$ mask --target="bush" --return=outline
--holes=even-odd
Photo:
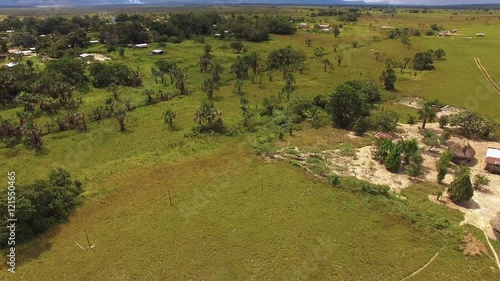
[[[390,132],[394,131],[397,125],[397,123],[399,119],[399,114],[393,111],[388,110],[386,111],[382,111],[375,115],[374,117],[374,121],[375,125],[379,131]]]
[[[58,223],[66,221],[72,213],[81,202],[80,196],[83,190],[82,184],[78,181],[71,179],[71,174],[67,171],[60,168],[53,170],[49,176],[48,180],[38,181],[33,184],[23,187],[18,187],[16,190],[18,200],[16,205],[17,223],[17,242],[22,242],[44,232],[52,226]],[[2,242],[1,246],[6,246],[7,238],[9,235],[9,231],[6,227],[7,218],[7,212],[1,212],[1,223],[0,238]],[[7,193],[5,190],[0,201],[0,208],[7,211]]]
[[[366,182],[362,182],[361,185],[361,190],[364,194],[365,193],[376,196],[382,196],[389,197],[389,195],[390,187],[385,185],[379,185]]]
[[[457,202],[466,201],[470,200],[473,196],[473,188],[472,183],[470,177],[470,168],[463,166],[459,166],[456,170],[455,178],[450,184],[447,191],[448,191],[449,197],[452,201]]]
[[[353,129],[354,133],[359,136],[362,136],[367,130],[368,125],[367,123],[367,119],[363,117],[359,117],[354,124]]]
[[[488,138],[494,134],[495,128],[495,123],[491,120],[475,112],[469,111],[464,112],[450,116],[449,120],[451,126],[458,127],[460,133],[467,137],[476,136],[484,138]]]
[[[410,113],[407,118],[407,123],[411,125],[415,124],[416,122],[416,117],[414,115],[410,115]]]
[[[394,147],[389,153],[385,159],[384,163],[388,171],[395,173],[399,172],[401,166],[401,162],[402,158],[400,149],[396,147]]]
[[[340,176],[335,174],[331,174],[328,176],[328,180],[329,184],[333,187],[337,187],[340,184],[341,180],[340,181]]]
[[[442,183],[448,171],[448,166],[451,161],[453,157],[453,154],[448,150],[444,152],[443,152],[440,157],[436,163],[436,167],[438,172],[437,177],[437,179],[438,183]]]
[[[476,174],[474,178],[473,184],[473,188],[477,190],[481,189],[489,185],[490,184],[490,180],[487,176],[479,174]]]

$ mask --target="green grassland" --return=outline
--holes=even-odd
[[[212,45],[214,58],[224,66],[223,85],[215,94],[215,105],[223,114],[224,123],[234,132],[234,136],[217,136],[185,137],[194,125],[193,114],[205,97],[200,85],[209,75],[199,72],[198,58],[203,52],[203,45],[191,41],[166,45],[164,56],[148,56],[148,52],[161,47],[154,43],[146,50],[126,50],[124,60],[115,52],[107,55],[114,61],[122,61],[144,73],[144,88],[175,92],[175,88],[154,83],[150,68],[160,58],[176,60],[189,78],[189,95],[149,106],[140,107],[127,115],[126,132],[120,134],[116,120],[110,119],[91,123],[87,132],[69,131],[45,135],[43,151],[37,153],[19,145],[11,149],[0,147],[0,175],[12,170],[16,171],[19,185],[45,178],[51,168],[64,167],[85,184],[85,201],[70,220],[20,248],[18,273],[8,276],[2,260],[0,279],[13,280],[399,280],[416,270],[444,246],[435,262],[411,280],[498,280],[500,274],[488,256],[466,257],[458,248],[464,233],[472,230],[458,227],[463,215],[431,203],[426,196],[435,193],[438,187],[425,184],[413,186],[403,193],[408,201],[390,200],[331,188],[327,184],[284,162],[268,161],[255,155],[252,149],[256,133],[237,132],[242,119],[238,96],[232,93],[234,78],[229,69],[237,54],[219,49],[226,42],[208,38],[206,43]],[[500,122],[500,94],[486,94],[485,82],[472,57],[478,56],[493,78],[500,82],[500,62],[496,51],[500,43],[499,15],[452,14],[444,11],[426,14],[411,14],[401,11],[393,17],[375,12],[370,16],[363,15],[357,24],[346,26],[338,39],[329,34],[299,31],[293,36],[273,36],[269,43],[244,43],[249,52],[257,51],[263,60],[270,51],[290,45],[307,53],[309,69],[302,74],[294,73],[298,87],[292,95],[303,95],[312,98],[319,94],[329,95],[340,82],[350,79],[378,79],[385,65],[376,61],[372,49],[385,53],[386,58],[402,59],[419,51],[442,48],[447,52],[446,61],[437,62],[435,71],[400,76],[395,92],[383,92],[385,102],[378,107],[398,111],[403,122],[408,114],[416,115],[416,110],[393,103],[403,96],[418,96],[464,107],[470,95],[480,100],[474,109]],[[327,126],[317,130],[303,124],[302,129],[274,144],[278,146],[330,149],[348,141],[359,146],[372,142],[368,137],[354,141],[345,136],[346,132]],[[466,42],[462,38],[412,37],[412,48],[408,49],[396,39],[373,42],[372,36],[386,36],[380,25],[400,27],[427,27],[433,23],[457,29],[474,39]],[[259,108],[263,98],[277,93],[283,85],[281,73],[276,72],[274,82],[265,81],[262,88],[246,79],[243,89],[253,108]],[[314,47],[324,47],[330,60],[335,61],[334,43],[343,48],[344,62],[325,73],[320,59],[314,58]],[[87,112],[95,106],[102,105],[110,94],[104,90],[91,89],[90,93],[80,94],[84,101],[81,110]],[[258,13],[277,11],[283,14],[305,16],[308,20],[338,22],[334,17],[308,18],[309,8],[275,8],[259,8]],[[119,97],[143,105],[142,89],[120,88]],[[177,111],[176,130],[167,130],[161,114],[169,107]],[[73,241],[86,245],[85,229],[96,247],[82,251]],[[438,231],[434,223],[449,220],[451,227]],[[14,116],[19,107],[0,111],[3,117]],[[106,52],[103,45],[90,48],[88,52]],[[42,123],[52,118],[43,113],[38,119]],[[474,38],[476,32],[486,32],[487,38]],[[304,40],[313,39],[313,47],[306,47]],[[361,48],[351,48],[354,40],[360,41]],[[410,222],[412,218],[425,218],[420,222]],[[250,7],[236,9],[244,14]],[[169,204],[169,191],[174,205]],[[500,251],[500,242],[494,245]]]

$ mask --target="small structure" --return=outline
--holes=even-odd
[[[328,24],[320,24],[319,26],[321,29],[328,28],[331,26]]]
[[[464,37],[463,39],[468,41],[472,40],[472,37]]]
[[[19,64],[17,63],[12,62],[7,64],[6,63],[6,67],[11,68]]]
[[[99,40],[92,40],[88,42],[91,44],[95,44],[99,43]]]
[[[486,161],[485,169],[491,173],[495,173],[500,174],[500,149],[494,148],[488,148],[486,154],[486,158],[485,163]]]
[[[136,48],[148,48],[148,44],[144,43],[140,44],[137,44],[133,46]]]
[[[477,33],[476,36],[479,37],[484,37],[487,35],[484,33]]]
[[[493,229],[493,231],[497,236],[500,235],[500,213],[498,214],[490,220],[490,223]]]
[[[216,37],[220,37],[222,35],[219,33],[215,33],[214,36]]]
[[[473,147],[469,145],[471,144],[459,145],[461,144],[451,142],[449,146],[448,147],[449,151],[453,154],[452,162],[458,165],[465,164],[469,163],[474,160],[474,155],[475,157],[476,152]]]
[[[30,50],[24,50],[26,51],[21,51],[21,54],[24,56],[28,56],[33,54],[34,53]]]
[[[32,47],[28,49],[31,51],[34,52],[36,51],[36,48],[34,47]]]
[[[300,22],[299,27],[301,29],[309,29],[309,27],[308,23],[303,23],[305,22],[301,23]]]
[[[82,53],[79,57],[83,60],[87,62],[92,61],[95,59],[94,55],[85,53],[83,55]]]
[[[153,50],[152,53],[154,55],[160,55],[164,54],[164,51],[163,50],[155,49],[157,50]]]
[[[375,138],[380,139],[384,139],[392,141],[395,138],[390,134],[382,132],[378,132],[375,134]]]
[[[6,60],[8,57],[6,54],[0,54],[0,60]]]

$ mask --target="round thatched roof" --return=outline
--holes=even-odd
[[[497,231],[498,232],[500,232],[500,214],[498,214],[498,215],[494,217],[490,220],[490,224],[492,225],[493,229]]]
[[[476,152],[473,147],[469,144],[461,145],[457,143],[452,142],[448,147],[448,148],[452,153],[454,158],[467,159],[471,159],[475,157]]]

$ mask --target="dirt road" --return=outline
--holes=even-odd
[[[474,56],[474,61],[475,59],[476,64],[486,79],[492,86],[497,93],[498,94],[500,95],[500,86],[498,86],[491,76],[488,73],[486,69],[482,64],[479,58]]]

